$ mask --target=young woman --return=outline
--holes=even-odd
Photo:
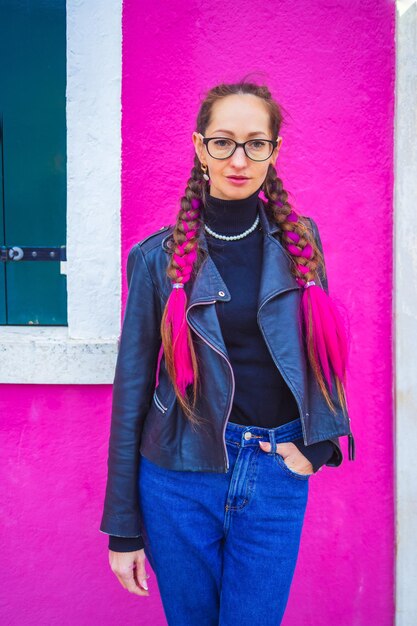
[[[124,588],[140,596],[148,595],[145,554],[154,570],[169,626],[279,625],[285,610],[296,563],[311,476],[324,466],[337,467],[343,460],[338,436],[349,436],[349,459],[354,459],[354,442],[347,413],[345,383],[348,343],[342,320],[329,295],[321,241],[314,219],[299,215],[291,206],[275,167],[281,143],[282,112],[267,87],[243,81],[237,84],[222,84],[210,90],[200,108],[193,137],[195,160],[174,226],[162,228],[134,246],[129,253],[127,268],[129,288],[115,373],[106,496],[100,530],[109,535],[109,564]]]

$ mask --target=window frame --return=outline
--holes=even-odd
[[[4,325],[0,327],[0,350],[3,364],[0,368],[0,383],[77,384],[107,384],[113,381],[121,323],[121,85],[122,1],[89,4],[66,0],[66,103],[67,151],[67,261],[61,262],[61,272],[67,275],[68,326],[24,326]],[[88,37],[85,31],[91,22],[100,23],[100,28],[88,29]]]

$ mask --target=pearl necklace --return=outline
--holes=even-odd
[[[255,230],[259,222],[259,214],[257,214],[254,224],[244,232],[238,235],[233,235],[229,236],[225,235],[221,235],[215,232],[211,229],[205,224],[204,227],[207,232],[214,237],[219,239],[228,241],[237,240],[241,239],[245,237]]]

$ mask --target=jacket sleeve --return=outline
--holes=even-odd
[[[325,464],[328,466],[337,467],[343,462],[343,454],[341,450],[339,437],[328,439],[333,445],[333,453]],[[310,216],[308,221],[310,221],[314,238],[324,258],[324,254],[323,247],[318,228],[316,223]],[[322,286],[325,291],[329,295],[328,281],[325,263],[325,258],[324,260],[324,271],[319,267],[318,274]]]
[[[141,537],[141,520],[138,502],[137,479],[140,441],[144,423],[152,398],[158,353],[161,340],[160,331],[161,309],[159,297],[154,285],[140,244],[135,244],[129,252],[127,266],[128,294],[122,326],[113,385],[111,419],[107,466],[107,482],[100,531],[116,537]]]

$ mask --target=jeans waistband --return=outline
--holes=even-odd
[[[303,436],[302,429],[301,418],[297,418],[293,420],[277,427],[271,429],[254,426],[248,426],[235,423],[229,421],[226,426],[225,435],[225,440],[243,446],[258,446],[258,440],[269,441],[274,450],[276,443],[292,441],[292,440]]]

